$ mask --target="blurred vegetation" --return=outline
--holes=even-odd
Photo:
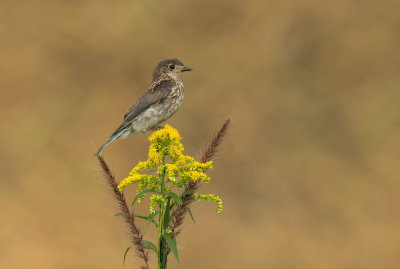
[[[118,268],[127,240],[118,219],[111,217],[115,209],[110,202],[93,153],[118,125],[124,113],[149,84],[153,67],[160,59],[176,57],[195,70],[185,75],[186,97],[183,108],[167,122],[180,129],[188,153],[194,154],[228,115],[233,121],[231,132],[224,144],[212,176],[214,184],[205,187],[203,192],[220,193],[226,208],[221,216],[209,214],[209,205],[196,205],[193,210],[199,220],[196,227],[186,222],[185,231],[192,239],[180,238],[181,264],[172,263],[172,268],[338,268],[398,268],[400,248],[400,179],[400,132],[400,67],[400,7],[395,0],[371,1],[216,1],[207,0],[197,1],[93,1],[18,1],[4,0],[0,10],[0,110],[4,118],[0,128],[0,153],[2,177],[0,191],[0,208],[3,213],[0,224],[0,268]],[[146,133],[113,143],[103,153],[121,179],[137,161],[146,159]],[[125,267],[134,268],[135,258],[130,256]]]

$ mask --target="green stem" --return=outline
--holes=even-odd
[[[162,269],[166,267],[163,265],[165,264],[164,253],[163,237],[162,238],[164,231],[164,202],[159,205],[160,210],[159,214],[158,233],[158,269]],[[165,188],[164,183],[165,171],[165,169],[161,175],[161,181],[160,192],[162,196],[164,196]]]
[[[158,269],[162,269],[163,259],[163,249],[164,251],[163,240],[162,236],[163,234],[163,222],[164,206],[162,205],[160,205],[160,212],[158,228]]]
[[[162,224],[164,232],[167,228],[168,229],[170,210],[171,209],[170,204],[170,197],[168,197],[167,203],[165,208],[163,222]],[[162,244],[162,254],[161,252],[163,264],[161,269],[166,269],[167,267],[167,254],[168,256],[165,246],[166,242],[164,238],[161,238]]]

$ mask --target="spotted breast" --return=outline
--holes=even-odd
[[[183,84],[180,80],[176,80],[168,96],[164,99],[153,105],[137,117],[131,124],[131,133],[135,133],[144,132],[157,128],[160,124],[168,119],[177,111],[178,111],[183,102],[184,96],[184,88]]]

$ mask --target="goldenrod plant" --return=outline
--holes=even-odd
[[[184,148],[181,142],[182,138],[177,130],[168,125],[152,133],[149,139],[150,144],[147,161],[138,162],[125,179],[118,184],[103,158],[98,156],[102,168],[108,183],[112,189],[114,198],[118,201],[120,212],[115,215],[123,217],[129,228],[132,244],[124,253],[124,261],[129,250],[133,247],[136,251],[136,255],[145,262],[140,268],[149,269],[149,251],[153,251],[157,256],[157,269],[167,269],[167,257],[171,251],[179,262],[178,246],[176,240],[185,216],[189,214],[194,222],[194,218],[190,208],[191,203],[195,201],[215,201],[217,213],[222,213],[222,199],[216,195],[199,193],[198,189],[201,183],[210,181],[210,177],[205,172],[213,168],[213,158],[231,122],[227,120],[222,126],[213,139],[197,160],[193,157],[183,154]],[[124,197],[123,190],[133,184],[137,185],[136,194],[131,204],[132,207],[149,195],[149,210],[148,215],[140,215],[132,213]],[[152,242],[143,238],[150,224],[157,230],[157,242]],[[148,223],[142,234],[137,225],[137,219],[144,219]]]

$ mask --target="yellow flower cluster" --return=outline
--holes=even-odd
[[[169,125],[165,125],[164,128],[156,131],[149,137],[150,146],[148,160],[147,162],[152,166],[156,167],[159,165],[164,163],[165,157],[168,155],[173,161],[177,161],[182,155],[182,151],[185,149],[181,143],[181,137],[178,131]]]
[[[156,204],[165,203],[164,198],[162,195],[152,195],[150,198],[150,213],[155,213],[155,208]]]
[[[172,164],[167,163],[159,168],[164,171],[167,176],[167,181],[171,182],[174,186],[179,187],[183,187],[187,185],[190,180],[195,181],[202,181],[207,182],[211,180],[204,171],[212,169],[213,166],[211,161],[206,163],[202,163],[195,161],[192,157],[188,156],[182,155],[180,159],[176,163]]]
[[[173,187],[183,188],[187,186],[190,181],[198,181],[209,182],[211,178],[204,172],[213,168],[212,161],[201,163],[197,161],[192,157],[183,154],[183,146],[181,142],[182,139],[177,130],[166,124],[165,128],[155,131],[149,138],[150,144],[148,158],[146,161],[139,162],[131,171],[128,176],[118,185],[118,189],[121,191],[129,185],[134,183],[138,183],[137,194],[144,190],[152,190],[157,192],[166,193],[172,190]],[[218,213],[222,212],[222,201],[219,197],[212,194],[200,194],[194,193],[194,200],[215,201]],[[161,204],[167,204],[163,195],[152,195],[150,198],[150,212],[154,214],[156,205]],[[144,194],[138,198],[139,201],[144,198]]]
[[[203,172],[213,168],[212,161],[201,163],[197,161],[192,157],[183,154],[184,147],[181,142],[182,139],[178,131],[166,124],[164,128],[156,131],[149,137],[150,146],[147,161],[140,162],[132,169],[127,178],[123,179],[117,188],[121,191],[130,184],[139,183],[138,193],[145,189],[151,189],[156,190],[160,183],[160,179],[165,175],[166,182],[170,182],[174,187],[182,187],[186,186],[190,180],[195,181],[202,181],[207,182],[211,179]],[[151,173],[156,173],[156,175],[151,175]]]
[[[139,183],[139,192],[144,189],[155,189],[159,184],[159,178],[155,176],[151,175],[143,174],[138,174],[130,173],[128,177],[122,180],[120,184],[118,185],[118,189],[121,191],[127,186],[134,183]]]
[[[194,200],[199,201],[214,201],[216,204],[216,209],[217,213],[221,213],[223,209],[222,203],[222,199],[219,197],[215,195],[211,194],[201,194],[195,193],[194,196]]]

